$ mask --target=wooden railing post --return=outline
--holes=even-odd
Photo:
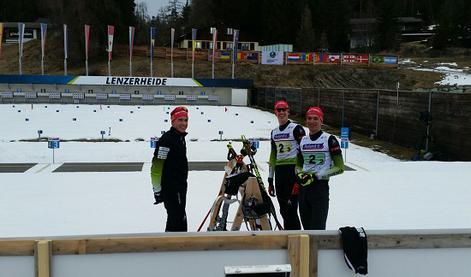
[[[34,253],[35,257],[35,277],[51,277],[51,273],[52,251],[52,241],[48,240],[39,240],[41,241],[36,241]]]
[[[290,277],[305,277],[309,276],[309,246],[310,248],[309,239],[309,235],[289,235],[288,238],[288,259],[291,265],[292,269]]]

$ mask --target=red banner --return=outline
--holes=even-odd
[[[112,52],[113,44],[114,30],[114,26],[110,25],[108,25],[108,50],[107,48],[108,54],[108,58],[111,62],[112,58]]]
[[[86,25],[85,23],[84,27],[84,31],[85,45],[85,55],[87,61],[88,59],[89,46],[90,32],[90,25]]]
[[[369,55],[367,54],[357,54],[356,57],[357,63],[360,64],[368,64],[369,62]]]

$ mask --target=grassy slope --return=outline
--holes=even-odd
[[[299,87],[359,88],[383,88],[394,89],[399,80],[402,89],[424,88],[433,87],[435,82],[441,79],[441,74],[429,72],[422,72],[406,69],[349,66],[323,65],[314,66],[310,65],[292,65],[286,66],[260,65],[245,63],[236,65],[236,78],[242,78],[253,79],[256,86]],[[62,45],[58,42],[50,42],[47,46],[45,64],[47,74],[58,75],[63,74],[63,56]],[[23,74],[40,74],[40,44],[38,40],[26,43],[24,47]],[[0,59],[0,74],[18,74],[18,44],[4,45],[3,53]],[[127,52],[127,46],[117,44],[114,49],[114,58],[112,62],[112,74],[118,76],[128,76],[129,68]],[[133,56],[133,76],[145,76],[149,74],[149,59],[146,55]],[[191,61],[175,59],[174,64],[174,77],[191,77]],[[85,71],[83,57],[76,58],[70,57],[68,63],[68,74],[73,75],[85,75]],[[170,76],[170,63],[169,59],[156,58],[154,62],[154,76]],[[89,61],[90,75],[107,75],[107,64],[106,56],[100,61]],[[211,63],[207,61],[196,61],[195,69],[197,78],[211,78]],[[231,65],[227,63],[216,63],[216,78],[231,78]],[[54,52],[50,49],[59,49]]]

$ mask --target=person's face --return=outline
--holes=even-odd
[[[281,125],[287,122],[288,121],[289,113],[289,109],[285,108],[279,108],[275,110],[279,124]]]
[[[306,124],[309,129],[310,133],[314,134],[321,130],[322,122],[318,116],[316,115],[308,115],[306,118]]]
[[[172,122],[172,126],[179,132],[182,133],[186,132],[188,125],[188,118],[186,117],[182,117],[178,118]]]

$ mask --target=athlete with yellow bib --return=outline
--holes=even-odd
[[[300,187],[299,202],[300,216],[304,230],[325,230],[327,217],[329,208],[329,177],[343,173],[344,169],[344,164],[340,146],[335,136],[326,133],[321,130],[324,115],[322,110],[318,107],[310,107],[306,113],[306,124],[309,129],[309,135],[304,136],[299,144],[298,167],[302,167],[302,171],[298,173]]]
[[[278,120],[279,126],[271,131],[271,152],[269,161],[270,167],[268,182],[269,184],[268,191],[271,197],[276,196],[280,207],[280,212],[283,219],[285,230],[300,230],[301,226],[298,214],[298,203],[299,185],[297,184],[296,171],[297,156],[299,143],[306,132],[301,125],[292,122],[288,119],[289,113],[289,107],[286,101],[282,100],[275,103],[275,114]],[[275,186],[273,183],[275,176]],[[276,185],[276,195],[275,192],[275,187]]]

